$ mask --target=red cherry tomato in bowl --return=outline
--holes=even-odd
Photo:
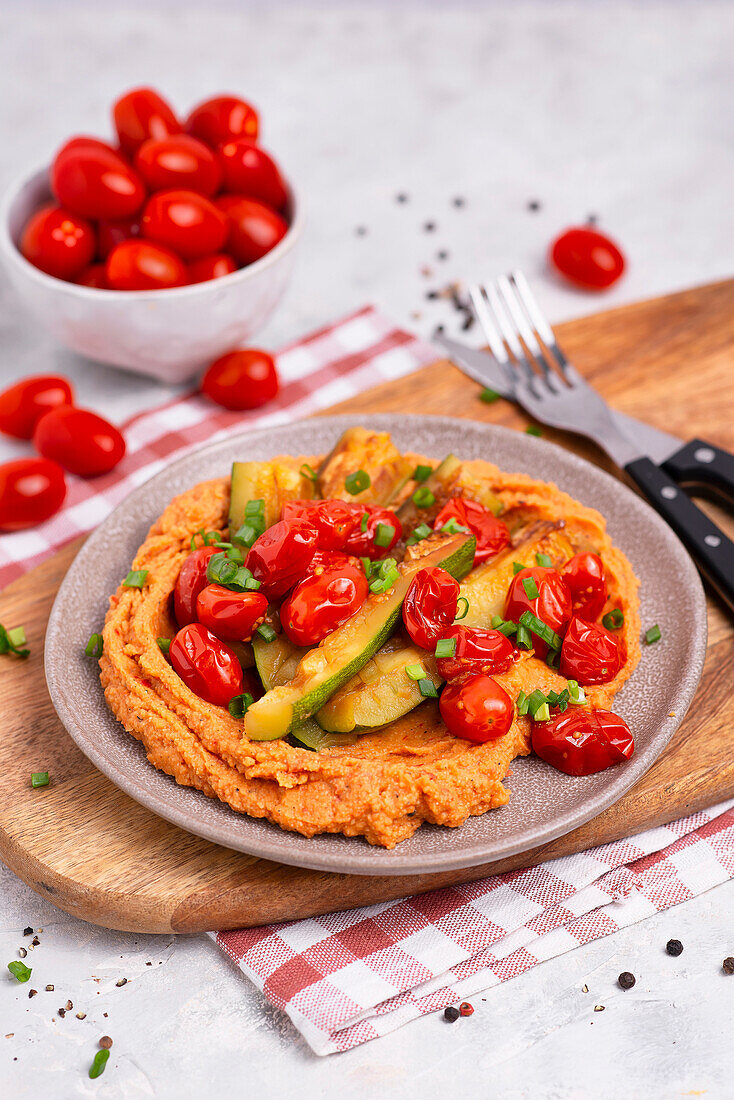
[[[217,147],[223,142],[243,138],[257,140],[259,127],[258,115],[254,108],[240,98],[229,95],[222,95],[205,100],[193,109],[186,120],[186,128],[188,132],[212,147]]]
[[[625,269],[624,256],[616,244],[608,237],[596,230],[586,227],[568,229],[556,239],[551,247],[551,262],[558,272],[571,282],[585,289],[596,290],[606,289],[615,283],[621,276]]]
[[[171,107],[153,88],[141,87],[129,91],[116,101],[113,108],[113,118],[121,148],[129,155],[133,154],[144,142],[150,139],[160,140],[172,135],[178,134],[182,131],[182,127]]]
[[[71,385],[65,377],[56,375],[38,375],[25,378],[0,393],[0,432],[18,439],[31,439],[38,420],[46,413],[59,406],[72,404],[74,397]]]
[[[87,266],[75,280],[75,284],[94,289],[109,289],[107,281],[106,272],[104,263],[97,263]]]
[[[233,697],[242,694],[244,681],[242,669],[233,651],[200,623],[191,623],[180,629],[170,643],[169,658],[174,670],[190,690],[205,701],[218,706],[226,707]]]
[[[441,716],[450,733],[454,735],[476,743],[482,743],[500,738],[510,729],[514,715],[514,705],[510,696],[494,678],[484,674],[476,674],[457,679],[446,685],[440,696],[439,705]]]
[[[172,249],[184,259],[191,260],[221,250],[227,237],[228,227],[226,216],[205,196],[186,190],[169,190],[159,192],[150,198],[144,208],[141,220],[141,229],[144,237]]]
[[[256,261],[272,250],[288,232],[288,223],[277,211],[257,200],[238,195],[223,195],[216,200],[216,204],[228,219],[228,249],[241,265],[247,265]]]
[[[572,614],[571,596],[565,580],[552,567],[526,567],[514,576],[509,588],[505,604],[504,619],[518,622],[523,612],[530,611],[559,635],[563,635]],[[532,640],[534,653],[542,659],[548,652],[548,645],[534,634]],[[527,588],[534,592],[533,583],[538,593],[537,597],[528,595]]]
[[[139,216],[115,220],[105,219],[99,221],[97,228],[97,250],[99,258],[104,261],[118,244],[140,235],[140,225]]]
[[[570,591],[572,602],[573,613],[587,621],[593,621],[600,616],[607,599],[607,588],[603,564],[599,556],[590,552],[582,552],[575,555],[564,564],[560,572]]]
[[[186,268],[182,260],[170,249],[150,241],[138,240],[128,240],[118,245],[108,257],[105,267],[105,274],[110,289],[125,291],[142,291],[168,289],[187,285],[188,277]]]
[[[534,720],[532,728],[532,747],[536,755],[563,773],[574,776],[583,776],[599,772],[631,758],[634,752],[634,740],[627,724],[620,716],[608,711],[573,708],[544,722]]]
[[[439,530],[451,520],[466,528],[475,536],[477,544],[475,553],[474,564],[476,565],[494,556],[510,544],[510,535],[507,526],[490,511],[474,501],[459,497],[450,499],[438,514],[434,522],[434,530]]]
[[[305,574],[314,556],[317,546],[318,532],[311,524],[297,520],[281,520],[270,527],[256,539],[249,551],[246,563],[256,580],[261,581],[261,591],[271,601],[286,594]]]
[[[569,679],[574,679],[584,685],[594,685],[608,683],[614,679],[622,666],[623,658],[622,648],[619,641],[599,625],[586,622],[575,616],[569,623],[562,645],[559,669],[562,675]]]
[[[321,640],[349,619],[363,603],[369,593],[369,584],[360,562],[341,554],[336,561],[321,557],[315,566],[311,563],[307,576],[299,582],[281,605],[280,618],[284,633],[296,646],[309,646],[318,644]]]
[[[88,266],[94,256],[96,244],[94,230],[86,219],[61,206],[49,204],[33,214],[24,227],[20,240],[20,250],[25,259],[44,272],[59,279],[73,280]]]
[[[62,205],[86,218],[95,219],[116,219],[130,217],[139,210],[145,200],[145,189],[139,176],[119,154],[99,142],[80,141],[64,146],[57,154],[51,169],[51,181],[52,191]]]
[[[188,266],[188,281],[193,284],[223,277],[232,273],[237,270],[237,265],[231,256],[225,253],[214,253],[192,261]]]
[[[287,190],[285,182],[276,163],[268,153],[253,141],[243,140],[224,142],[219,148],[218,157],[223,170],[224,187],[227,191],[259,200],[276,210],[282,210],[287,200]]]
[[[225,408],[238,411],[257,408],[271,400],[277,395],[279,388],[279,378],[274,360],[268,353],[259,349],[243,349],[225,354],[211,364],[203,376],[201,389],[211,400]]]
[[[499,631],[465,627],[455,623],[441,634],[441,640],[453,640],[455,644],[453,656],[437,658],[437,667],[439,674],[447,681],[452,681],[465,675],[482,673],[491,674],[501,673],[507,670],[515,659],[516,652],[509,638]]]
[[[415,575],[408,589],[403,605],[402,614],[404,625],[412,641],[421,648],[433,651],[436,642],[453,623],[456,615],[460,587],[457,581],[446,571],[438,567],[430,567],[421,570]]]
[[[195,138],[185,134],[145,141],[137,150],[134,160],[135,167],[150,191],[170,189],[187,189],[211,198],[219,189],[222,179],[222,168],[220,162],[210,148]]]
[[[227,640],[249,641],[256,629],[264,620],[268,605],[267,599],[258,591],[236,592],[217,584],[209,584],[198,594],[196,603],[198,620],[218,637]]]
[[[45,458],[26,458],[0,464],[0,531],[9,532],[22,530],[44,522],[59,510],[66,496],[66,484],[63,470],[58,464]]]
[[[121,461],[125,453],[125,441],[119,429],[97,414],[87,410],[64,405],[45,414],[37,423],[33,436],[34,445],[41,455],[56,462],[68,471],[83,477],[93,477],[109,472]]]
[[[214,547],[209,546],[200,548],[190,553],[186,558],[181,569],[174,588],[174,612],[177,623],[181,627],[195,621],[197,617],[197,602],[198,596],[208,584],[207,569],[210,559],[218,550]]]

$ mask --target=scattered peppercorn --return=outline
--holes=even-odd
[[[436,222],[428,221],[424,223],[423,228],[425,232],[434,232],[436,228]]]
[[[588,985],[586,984],[583,985],[582,990],[583,993],[587,993],[589,992]]]
[[[452,1023],[456,1021],[460,1016],[460,1011],[454,1006],[447,1006],[444,1011],[444,1019]]]
[[[29,926],[24,929],[23,934],[24,936],[28,936],[33,935],[33,931],[34,931],[32,927]]]
[[[20,958],[26,958],[28,953],[26,949],[22,946],[19,950],[18,954],[19,954]]]
[[[66,1011],[63,1007],[62,1007],[57,1010],[60,1017],[63,1018],[65,1017]]]
[[[121,987],[128,983],[128,979],[123,977],[119,979],[116,983],[116,987]]]
[[[449,252],[443,248],[436,253],[436,258],[440,261],[446,261],[449,257]]]
[[[621,989],[626,990],[631,989],[636,983],[636,977],[630,972],[621,972],[618,977],[618,983]]]
[[[82,1020],[86,1018],[86,1013],[81,1011],[76,1013],[76,1018],[80,1020]]]
[[[537,200],[530,200],[527,204],[527,210],[531,212],[538,212],[541,208],[541,203]]]
[[[457,196],[452,200],[455,207],[460,208],[465,206],[466,201],[463,197]]]
[[[396,195],[396,202],[401,203],[406,203],[408,200],[408,194],[401,192]]]
[[[459,1012],[462,1017],[467,1017],[473,1014],[474,1010],[473,1006],[467,1002],[462,1002],[459,1007]]]
[[[40,940],[38,936],[36,935],[31,942],[31,946],[34,947],[40,945]]]
[[[99,1041],[99,1046],[103,1049],[109,1049],[113,1045],[113,1041],[111,1037],[107,1035],[103,1035]]]
[[[54,991],[54,987],[55,988],[53,984],[47,984],[45,988],[46,991]]]
[[[724,959],[722,964],[722,968],[724,972],[728,975],[734,974],[734,956],[729,956]]]
[[[666,950],[669,955],[675,957],[679,956],[683,951],[683,945],[678,939],[670,939],[666,945]]]
[[[30,989],[28,995],[29,999],[37,995],[38,991],[35,989]]]
[[[65,1005],[66,1011],[72,1011],[73,1009],[73,1002],[70,1000],[68,1000]]]
[[[595,1005],[594,1008],[594,1012],[601,1012],[605,1010],[605,1006],[601,1005]]]
[[[439,291],[435,290],[426,291],[425,298],[429,300],[434,300],[439,298]]]

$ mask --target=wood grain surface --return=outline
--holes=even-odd
[[[441,874],[389,878],[338,875],[286,867],[221,848],[170,826],[120,792],[85,759],[65,732],[50,703],[43,674],[43,639],[49,609],[59,584],[79,545],[72,543],[0,594],[0,621],[8,627],[24,624],[32,653],[28,660],[0,659],[0,856],[32,889],[72,914],[112,928],[153,932],[185,932],[248,926],[352,907],[424,891],[578,851],[668,821],[734,794],[730,704],[734,667],[734,627],[719,606],[709,600],[709,643],[702,683],[688,715],[660,760],[626,796],[596,819],[545,846],[494,864]],[[616,407],[687,439],[696,434],[734,450],[734,279],[570,322],[556,328],[562,345],[580,369]],[[504,400],[488,406],[477,399],[478,388],[444,361],[336,407],[333,411],[438,413],[525,428],[527,419]],[[593,448],[549,431],[545,433],[609,469],[609,464]],[[31,790],[31,771],[50,770],[50,787]],[[461,428],[458,424],[456,450],[460,453]]]

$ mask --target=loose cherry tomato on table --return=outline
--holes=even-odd
[[[233,651],[200,623],[191,623],[180,629],[170,643],[169,657],[172,667],[190,690],[205,701],[225,708],[232,698],[242,693],[244,680],[242,669]]]
[[[227,217],[229,224],[227,248],[239,263],[247,265],[258,260],[276,246],[288,231],[288,224],[282,216],[270,207],[257,200],[237,195],[223,195],[216,200],[216,204]]]
[[[437,658],[437,668],[440,675],[447,681],[452,681],[465,675],[483,673],[490,674],[501,673],[507,670],[515,659],[516,652],[509,638],[497,630],[489,630],[465,627],[457,624],[450,627],[441,634],[441,640],[453,640],[455,644],[453,656]]]
[[[359,523],[364,509],[351,503],[333,499],[327,500],[294,500],[284,502],[280,517],[285,520],[294,519],[304,521],[315,527],[318,533],[318,543],[319,551],[337,551],[344,550],[349,536],[353,530]]]
[[[402,536],[402,524],[395,512],[378,506],[352,504],[352,508],[356,509],[356,521],[345,543],[345,548],[348,553],[360,557],[367,557],[373,560],[387,556]],[[362,531],[363,517],[366,512],[368,518]]]
[[[202,379],[201,390],[212,400],[227,409],[241,411],[257,408],[274,398],[279,391],[279,380],[274,360],[268,353],[259,349],[244,349],[225,354],[210,365]]]
[[[268,605],[267,599],[258,591],[236,592],[217,584],[209,584],[198,594],[196,603],[198,620],[217,636],[225,640],[250,641],[255,630],[264,620]]]
[[[562,675],[569,679],[574,679],[584,685],[604,684],[613,680],[621,668],[623,661],[623,652],[619,641],[599,625],[586,622],[575,616],[569,623],[562,645],[559,669]]]
[[[187,189],[209,197],[219,190],[222,180],[222,168],[220,162],[210,148],[195,138],[185,134],[145,141],[137,150],[133,164],[150,191],[169,189]]]
[[[603,564],[599,556],[590,552],[583,552],[575,555],[564,564],[560,572],[570,591],[572,602],[573,613],[587,621],[592,621],[598,618],[602,611],[607,598],[607,588]]]
[[[532,747],[536,755],[560,771],[573,776],[583,776],[599,772],[631,758],[634,752],[634,739],[625,721],[614,713],[603,710],[573,709],[560,714],[545,722],[534,721],[532,729]]]
[[[287,198],[287,188],[277,165],[268,153],[253,141],[238,140],[223,143],[219,148],[218,157],[223,170],[224,188],[228,191],[259,200],[276,210],[281,210],[285,205]]]
[[[86,219],[60,205],[48,204],[33,214],[24,227],[20,241],[20,251],[27,260],[45,273],[60,279],[73,280],[88,266],[94,256],[96,244],[94,230]]]
[[[477,544],[474,561],[475,566],[494,556],[510,544],[510,535],[507,526],[490,511],[474,501],[457,497],[450,499],[438,514],[434,522],[434,530],[439,530],[451,520],[466,528],[475,536]]]
[[[226,215],[204,196],[188,190],[169,190],[159,192],[151,197],[144,207],[141,219],[141,229],[144,237],[172,249],[184,259],[193,260],[221,249],[227,237],[228,225]]]
[[[33,436],[34,445],[41,455],[56,462],[68,471],[83,477],[93,477],[109,472],[121,461],[125,453],[125,441],[119,430],[105,419],[93,412],[66,405],[62,405],[44,415],[37,423]]]
[[[110,289],[128,291],[159,290],[187,285],[188,277],[186,268],[182,260],[171,250],[161,245],[142,240],[128,240],[118,245],[108,257],[105,267],[105,274]]]
[[[223,277],[237,270],[237,266],[232,257],[225,253],[214,253],[192,261],[188,266],[188,279],[191,284]]]
[[[518,622],[524,611],[531,611],[538,618],[562,637],[572,614],[571,596],[567,584],[557,571],[550,567],[526,567],[515,575],[510,585],[505,604],[504,619]],[[531,640],[535,654],[542,659],[548,653],[548,645],[534,634]],[[528,595],[524,581],[531,590],[533,582],[539,593],[535,597]]]
[[[195,621],[197,617],[197,600],[199,595],[209,583],[207,577],[207,567],[212,556],[218,552],[216,548],[211,546],[200,548],[190,553],[185,560],[181,569],[174,588],[174,614],[180,628]]]
[[[307,576],[298,583],[281,605],[280,618],[284,633],[296,646],[309,646],[318,644],[321,640],[349,619],[363,603],[369,593],[369,585],[365,574],[359,562],[344,555],[333,555],[342,560],[330,561],[322,555],[316,565],[310,564]]]
[[[75,284],[96,289],[109,289],[107,281],[106,272],[104,263],[89,264],[75,280]]]
[[[140,235],[140,221],[138,216],[115,220],[105,219],[99,221],[97,228],[97,253],[101,260],[105,260],[118,244]]]
[[[297,520],[281,520],[269,528],[255,540],[247,556],[246,565],[256,579],[261,582],[261,591],[271,601],[286,594],[305,574],[314,556],[317,547],[318,531],[309,523]]]
[[[608,288],[620,278],[625,269],[624,256],[616,244],[609,238],[596,230],[585,227],[568,229],[556,239],[551,247],[551,263],[560,273],[573,283],[585,289],[599,290]]]
[[[150,139],[160,140],[182,132],[182,127],[170,105],[153,89],[148,87],[140,87],[129,91],[116,101],[113,108],[113,118],[121,148],[129,155],[133,154],[144,142]]]
[[[257,112],[247,103],[238,97],[227,95],[222,95],[205,100],[193,109],[186,120],[186,130],[210,146],[216,147],[224,142],[241,138],[256,140],[258,136],[259,125]]]
[[[19,439],[31,439],[37,421],[46,413],[62,405],[72,405],[74,396],[71,385],[65,377],[54,375],[40,375],[28,377],[16,383],[0,393],[0,432]]]
[[[403,603],[402,616],[407,631],[412,641],[421,648],[433,651],[436,642],[454,622],[460,589],[458,582],[446,571],[438,567],[430,567],[421,570],[414,576]]]
[[[51,171],[51,184],[53,193],[62,205],[86,218],[97,219],[116,219],[130,217],[139,210],[145,200],[145,189],[139,176],[127,162],[111,148],[107,148],[100,142],[88,142],[81,139],[62,148],[54,160]]]
[[[43,458],[27,458],[0,464],[0,531],[8,532],[19,531],[44,522],[60,509],[66,494],[66,484],[63,470],[58,464]]]
[[[441,716],[448,729],[453,735],[477,743],[482,743],[500,738],[510,729],[514,715],[514,705],[510,696],[493,677],[481,673],[464,677],[448,683],[440,695],[439,706]]]

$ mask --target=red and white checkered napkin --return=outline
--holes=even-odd
[[[27,531],[0,536],[0,589],[34,566],[59,547],[96,527],[128,493],[190,447],[225,437],[251,427],[263,427],[297,419],[351,397],[382,382],[407,374],[437,359],[436,349],[402,330],[369,306],[284,348],[276,355],[282,386],[277,399],[263,409],[247,413],[225,411],[195,392],[135,416],[122,426],[127,442],[127,456],[112,473],[89,481],[71,477],[65,508],[46,523]]]
[[[734,877],[734,799],[663,827],[531,868],[409,898],[345,912],[247,930],[210,934],[273,1004],[284,1010],[315,1052],[321,1055],[342,1051],[385,1034],[422,1015],[436,1011],[515,976],[537,964],[681,902]]]

